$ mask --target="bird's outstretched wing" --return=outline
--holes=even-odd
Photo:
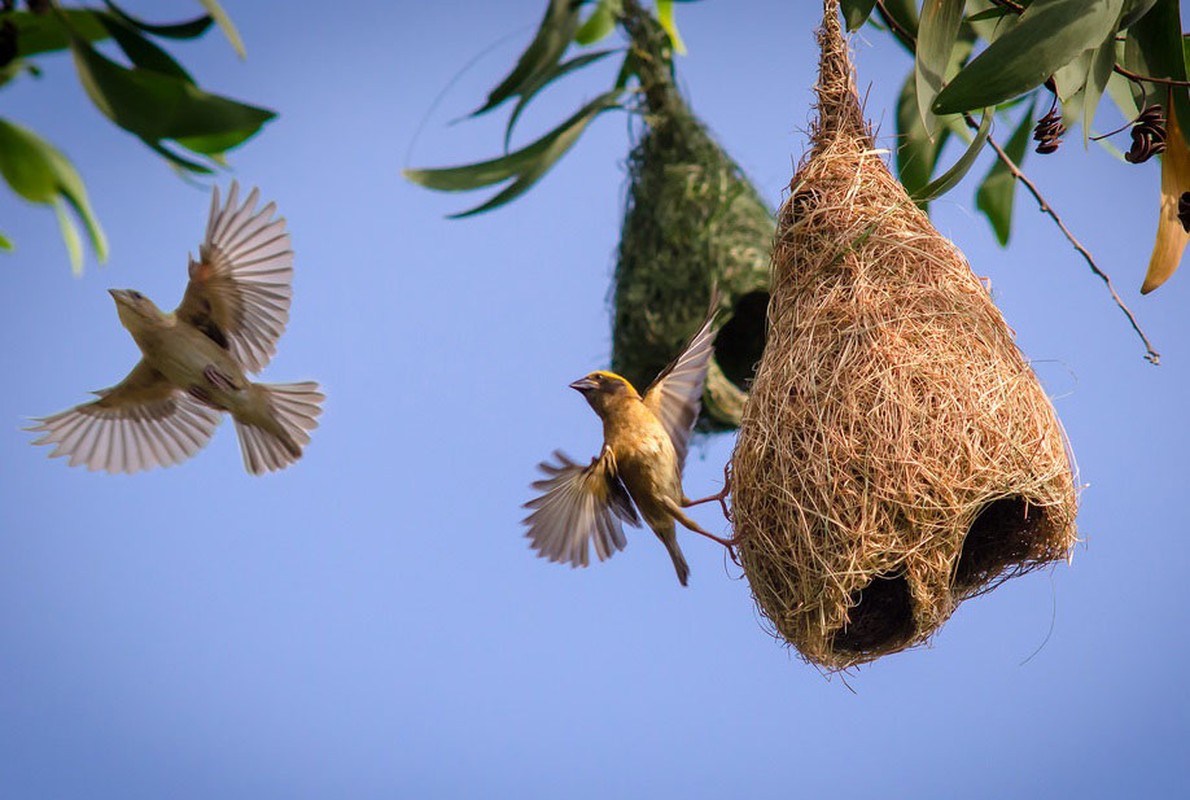
[[[689,440],[701,408],[701,401],[715,337],[712,327],[718,304],[718,296],[715,292],[706,319],[679,356],[664,369],[647,389],[642,398],[645,404],[658,418],[669,435],[677,455],[679,470],[684,466]]]
[[[589,542],[593,542],[596,555],[602,562],[627,545],[620,520],[639,527],[640,522],[630,497],[616,473],[615,460],[610,448],[606,448],[584,468],[559,451],[553,454],[558,463],[542,462],[538,467],[547,477],[533,483],[532,488],[541,491],[541,495],[524,505],[533,511],[524,521],[529,527],[526,535],[539,555],[553,562],[565,562],[575,566],[589,565]]]
[[[179,318],[197,327],[230,352],[248,372],[258,372],[269,362],[289,317],[293,257],[284,218],[271,219],[277,207],[272,202],[257,211],[258,189],[253,189],[242,205],[238,207],[238,184],[233,182],[225,205],[221,207],[218,188],[214,189],[206,236],[199,250],[199,260],[190,260],[188,286],[176,313]]]
[[[221,416],[171,385],[142,360],[121,383],[98,392],[101,399],[37,420],[39,424],[27,430],[44,433],[34,444],[57,445],[50,457],[69,457],[71,466],[85,465],[92,470],[104,470],[110,473],[132,473],[154,467],[176,464],[192,456],[209,441]]]

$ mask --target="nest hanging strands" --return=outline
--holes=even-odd
[[[624,23],[630,31],[646,110],[646,129],[629,156],[629,188],[615,278],[612,368],[638,386],[646,385],[682,347],[704,317],[712,284],[718,286],[722,311],[715,356],[709,371],[700,425],[705,431],[738,427],[748,386],[763,348],[774,217],[753,186],[682,100],[672,81],[667,35],[646,12],[637,7]]]
[[[947,619],[958,602],[1040,565],[1067,557],[1076,539],[1076,491],[1064,435],[1054,410],[1013,341],[1013,335],[957,248],[938,233],[883,164],[861,112],[835,0],[827,0],[822,31],[817,122],[812,131],[812,151],[791,182],[791,195],[781,210],[775,248],[767,346],[757,370],[733,458],[733,515],[740,559],[761,612],[808,661],[830,669],[846,668],[925,641]]]

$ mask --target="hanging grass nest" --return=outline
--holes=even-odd
[[[739,425],[747,389],[764,345],[771,253],[775,224],[772,213],[743,173],[690,111],[673,85],[666,34],[646,13],[628,23],[641,77],[646,129],[628,158],[629,186],[615,276],[612,368],[643,388],[674,358],[704,318],[712,284],[718,287],[722,311],[715,355],[710,367],[700,423],[702,430],[730,429]]]
[[[957,248],[937,232],[884,165],[862,114],[835,0],[829,0],[819,42],[822,52],[812,150],[791,181],[789,198],[780,210],[766,348],[758,367],[733,457],[733,514],[739,556],[759,609],[807,661],[840,670],[924,642],[941,626],[959,602],[1041,565],[1067,558],[1076,539],[1076,489],[1066,440],[1052,406],[1014,342],[1013,334]]]

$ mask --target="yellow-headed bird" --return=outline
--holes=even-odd
[[[682,474],[688,443],[698,415],[714,338],[711,327],[717,302],[712,301],[711,313],[677,359],[664,369],[642,396],[624,377],[605,371],[595,371],[569,385],[581,393],[603,421],[604,443],[600,454],[584,468],[558,450],[554,455],[558,463],[543,462],[538,466],[548,477],[531,484],[543,494],[524,505],[534,511],[525,519],[532,548],[549,561],[588,566],[590,542],[601,561],[627,546],[621,522],[639,527],[637,510],[667,549],[681,584],[686,585],[690,569],[677,542],[675,520],[690,530],[718,539],[695,524],[681,509],[693,504],[683,492]]]
[[[45,434],[33,443],[57,445],[51,456],[69,457],[71,466],[86,465],[89,469],[131,473],[157,466],[170,466],[191,457],[209,441],[225,410],[233,416],[247,470],[254,474],[281,469],[300,458],[324,399],[316,383],[270,384],[252,383],[245,374],[259,372],[269,361],[289,318],[293,254],[283,218],[272,219],[276,209],[272,202],[257,211],[258,192],[255,188],[238,208],[238,185],[233,181],[226,204],[221,206],[218,188],[214,190],[205,239],[199,249],[199,260],[189,259],[189,282],[181,303],[173,313],[163,313],[153,302],[135,290],[111,290],[121,322],[140,348],[143,358],[119,384],[96,393],[100,399],[42,419],[31,430]]]

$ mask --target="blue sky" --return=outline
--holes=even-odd
[[[233,177],[262,189],[288,219],[296,253],[292,318],[264,381],[320,380],[327,390],[326,412],[303,461],[280,475],[247,476],[229,423],[193,461],[165,470],[118,478],[71,468],[28,444],[27,419],[61,410],[121,378],[139,357],[105,289],[134,286],[168,309],[178,301],[205,222],[209,189],[190,186],[87,103],[66,57],[44,59],[45,78],[6,86],[4,116],[40,131],[78,164],[111,242],[111,261],[72,278],[53,215],[0,192],[0,226],[20,248],[0,259],[2,392],[0,402],[0,796],[16,798],[749,797],[881,794],[894,797],[1173,796],[1190,791],[1185,755],[1190,705],[1183,687],[1190,626],[1184,478],[1190,362],[1190,273],[1143,299],[1138,293],[1155,228],[1159,165],[1127,166],[1072,135],[1057,156],[1027,160],[1029,172],[1116,281],[1164,357],[1155,369],[1100,285],[1035,205],[1019,197],[1011,248],[997,247],[965,184],[935,204],[935,224],[967,253],[1056,401],[1085,482],[1074,563],[1018,579],[961,607],[929,647],[891,656],[842,679],[827,679],[767,635],[740,574],[717,545],[682,533],[692,584],[683,590],[651,533],[631,532],[626,552],[580,572],[533,558],[519,526],[536,463],[559,446],[580,460],[597,452],[599,422],[566,383],[608,362],[609,304],[630,127],[625,115],[603,115],[551,175],[513,206],[463,222],[443,218],[481,198],[435,194],[401,181],[401,167],[448,164],[496,154],[503,119],[448,125],[478,104],[525,44],[542,10],[539,0],[489,4],[456,2],[363,2],[330,12],[325,4],[226,3],[249,48],[243,63],[217,35],[173,50],[205,87],[279,110],[281,116],[232,157]],[[814,83],[816,3],[716,1],[678,8],[689,53],[678,65],[691,104],[775,206],[805,146]],[[854,39],[860,84],[885,146],[908,57],[887,38],[869,31]],[[545,94],[521,123],[525,142],[611,83],[610,65]],[[694,496],[716,490],[733,440],[722,435],[693,449],[685,484]],[[188,17],[196,3],[140,3],[157,20]],[[727,527],[710,505],[695,516],[714,531]],[[465,64],[486,53],[431,106]]]

